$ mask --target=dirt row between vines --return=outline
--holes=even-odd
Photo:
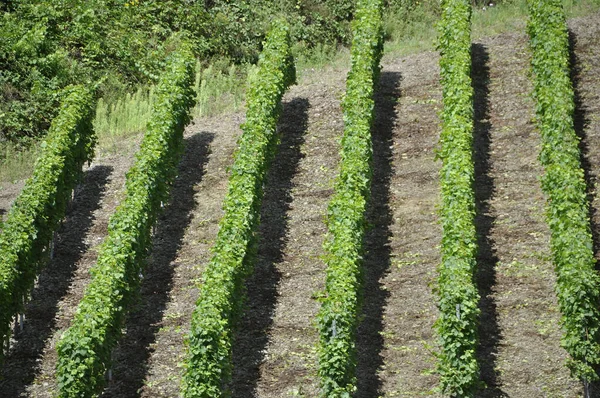
[[[477,279],[482,296],[481,361],[485,387],[479,397],[578,397],[583,391],[564,366],[566,354],[560,347],[559,314],[554,293],[554,274],[551,263],[539,179],[542,171],[536,159],[540,144],[533,119],[527,38],[522,32],[475,40],[472,50],[476,116],[475,137],[476,188],[480,253]],[[368,214],[370,229],[366,238],[364,307],[359,334],[358,398],[442,396],[434,390],[439,380],[434,372],[436,343],[433,327],[437,314],[434,291],[440,239],[437,145],[441,102],[437,53],[429,52],[384,61],[376,102],[372,196]],[[338,163],[338,141],[343,128],[340,105],[347,69],[316,71],[286,93],[280,127],[282,138],[266,184],[256,271],[248,282],[248,299],[234,348],[233,397],[317,396],[316,343],[318,337],[314,323],[324,285],[324,265],[321,259],[327,204],[331,196]],[[161,216],[139,299],[127,320],[124,337],[114,355],[113,377],[104,397],[178,397],[187,334],[202,271],[210,256],[227,187],[227,169],[231,165],[244,114],[238,113],[198,120],[186,130],[186,150],[170,202]],[[24,332],[16,331],[0,385],[3,397],[52,397],[56,390],[54,348],[62,331],[67,328],[87,283],[111,215],[122,196],[125,174],[132,162],[135,146],[117,156],[101,156],[93,163],[61,229],[55,259],[44,269],[27,310]],[[570,21],[577,68],[574,74],[579,104],[575,122],[583,139],[584,158],[594,210],[600,206],[594,187],[600,168],[600,59],[598,15]],[[5,212],[23,184],[5,184],[0,194],[0,208]],[[596,236],[600,231],[600,214],[592,210]]]

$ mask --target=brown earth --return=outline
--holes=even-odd
[[[566,352],[560,346],[559,314],[554,291],[555,279],[548,246],[549,233],[544,220],[544,199],[538,183],[542,170],[536,158],[541,144],[533,120],[527,37],[521,32],[475,40],[472,48],[475,95],[475,143],[477,215],[480,250],[478,280],[482,301],[480,362],[485,386],[477,397],[582,397],[582,387],[565,369]],[[371,227],[366,238],[364,307],[358,339],[359,357],[357,398],[439,396],[435,371],[436,338],[433,327],[437,314],[434,291],[440,239],[437,147],[441,101],[437,53],[430,52],[398,58],[385,57],[376,102],[372,196],[367,217]],[[347,68],[316,71],[286,94],[280,127],[282,139],[265,187],[259,249],[255,272],[248,282],[248,298],[234,348],[233,397],[317,396],[315,344],[318,338],[314,322],[325,277],[321,246],[326,229],[323,221],[338,165],[339,138],[343,129],[340,105]],[[185,351],[183,344],[198,291],[197,285],[215,237],[227,186],[227,175],[244,115],[231,114],[198,120],[185,131],[187,148],[170,201],[160,219],[139,300],[126,320],[125,335],[114,355],[113,375],[104,397],[177,397]],[[132,161],[132,149],[117,156],[100,156],[90,167],[60,231],[56,254],[40,277],[27,308],[24,332],[16,331],[0,383],[1,397],[51,397],[56,392],[54,345],[68,324],[89,280],[89,270],[96,258],[97,245],[105,237],[108,219],[122,195],[124,176]],[[570,21],[577,100],[576,127],[583,140],[583,163],[588,179],[595,236],[600,236],[600,198],[595,191],[600,169],[600,36],[599,14]],[[23,185],[1,184],[0,211],[5,213]]]

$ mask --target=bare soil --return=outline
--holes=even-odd
[[[555,278],[548,245],[549,232],[544,221],[544,197],[538,184],[542,170],[537,159],[541,141],[535,126],[526,34],[518,32],[476,40],[472,47],[475,112],[475,145],[477,216],[480,252],[477,280],[482,298],[479,357],[485,386],[477,397],[580,397],[584,390],[565,368],[566,353],[560,346],[560,319],[554,291]],[[385,60],[376,99],[376,122],[373,130],[374,170],[366,240],[364,305],[358,337],[359,361],[357,398],[439,396],[435,366],[436,339],[433,327],[437,316],[435,284],[441,234],[438,216],[440,162],[436,160],[441,99],[437,53],[431,52]],[[339,161],[339,140],[344,126],[339,102],[344,92],[346,68],[316,71],[286,93],[280,126],[281,142],[265,186],[258,256],[254,275],[248,280],[246,310],[238,328],[233,357],[235,368],[231,389],[233,397],[317,396],[318,392],[315,345],[318,338],[314,322],[325,281],[321,247],[326,230],[324,219]],[[230,166],[243,119],[242,112],[197,120],[186,130],[186,150],[171,197],[158,224],[139,299],[127,319],[124,336],[114,355],[113,375],[104,397],[177,397],[185,352],[184,343],[198,291],[197,287],[217,232]],[[0,384],[1,397],[52,397],[56,392],[54,347],[62,331],[67,328],[87,283],[110,217],[122,195],[125,174],[133,160],[133,148],[114,156],[101,156],[86,171],[85,178],[60,231],[56,255],[43,272],[27,308],[24,332],[16,330]],[[582,161],[588,181],[594,237],[600,236],[600,198],[595,190],[600,168],[600,14],[570,20],[574,84],[577,96],[576,128],[582,139]],[[22,187],[22,182],[1,184],[0,211],[4,214]]]

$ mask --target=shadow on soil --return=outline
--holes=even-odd
[[[300,161],[303,157],[301,150],[308,124],[308,111],[310,104],[306,98],[297,98],[284,104],[283,111],[280,118],[279,127],[282,134],[281,141],[266,178],[259,230],[258,252],[253,273],[246,282],[247,292],[244,313],[240,321],[233,347],[232,397],[237,398],[256,397],[256,389],[260,374],[260,365],[264,358],[264,352],[268,343],[268,335],[272,322],[277,299],[277,289],[281,276],[275,265],[283,260],[283,253],[287,244],[288,216],[292,199],[293,178],[296,173]]]
[[[204,175],[210,152],[210,145],[214,137],[212,133],[201,132],[185,139],[185,152],[179,167],[179,174],[171,190],[171,198],[158,220],[153,243],[152,255],[149,260],[141,286],[138,304],[127,317],[126,326],[127,331],[114,353],[114,377],[102,397],[134,397],[139,395],[138,390],[143,386],[148,367],[148,360],[152,351],[151,344],[155,341],[168,301],[173,282],[174,270],[173,263],[182,244],[185,232],[193,217],[193,210],[196,206],[194,186],[199,183]]]
[[[31,296],[31,300],[26,307],[23,333],[17,327],[14,332],[15,341],[5,361],[0,389],[2,397],[18,397],[26,393],[26,389],[34,380],[40,370],[38,360],[42,357],[47,340],[51,338],[55,325],[55,317],[59,309],[59,302],[67,293],[72,282],[78,263],[88,248],[85,238],[94,221],[94,211],[98,210],[113,168],[108,166],[96,166],[86,171],[81,185],[74,199],[68,207],[64,223],[59,229],[54,259],[43,269]]]
[[[381,395],[381,381],[378,374],[384,364],[381,354],[383,348],[383,338],[381,334],[383,327],[383,312],[389,293],[381,288],[381,280],[389,270],[391,259],[391,249],[390,245],[391,233],[390,229],[393,219],[392,212],[389,205],[391,179],[393,174],[392,160],[393,129],[397,114],[395,108],[400,92],[401,73],[395,72],[383,72],[380,76],[379,86],[375,96],[375,119],[372,134],[373,149],[371,195],[367,210],[367,221],[371,228],[365,233],[365,253],[363,265],[363,298],[361,315],[362,319],[357,332],[357,354],[358,360],[357,373],[358,381],[356,397],[361,398],[377,397]]]
[[[492,227],[496,218],[490,213],[490,201],[494,194],[494,182],[490,174],[490,133],[491,125],[489,121],[489,56],[486,48],[483,44],[474,43],[471,48],[472,58],[472,71],[471,75],[474,92],[474,142],[473,140],[475,175],[474,188],[476,207],[475,224],[478,236],[478,249],[476,281],[480,295],[479,307],[481,311],[479,323],[479,343],[477,355],[481,373],[481,378],[485,385],[475,396],[482,398],[499,398],[508,396],[501,390],[498,378],[497,364],[498,346],[502,338],[497,318],[498,314],[492,290],[496,282],[496,273],[495,269],[498,261],[494,248],[494,242],[490,239]]]
[[[575,48],[577,45],[577,36],[569,29],[569,44],[571,80],[573,85],[575,109],[574,114],[574,128],[576,133],[580,139],[581,163],[584,172],[587,188],[588,202],[593,202],[593,195],[596,179],[591,172],[592,168],[589,158],[589,149],[585,131],[587,125],[589,124],[588,113],[582,100],[580,86],[580,77],[581,69],[579,61],[575,52]],[[600,253],[600,226],[594,222],[596,211],[590,204],[589,209],[595,254]]]
[[[586,183],[586,191],[588,199],[588,211],[593,241],[593,249],[596,259],[600,253],[600,226],[596,221],[596,209],[591,205],[594,199],[595,188],[597,181],[596,177],[592,174],[592,166],[590,160],[588,140],[585,131],[586,127],[589,123],[588,112],[583,102],[580,83],[581,65],[576,54],[575,49],[577,46],[577,36],[569,28],[569,45],[570,67],[570,76],[574,92],[574,102],[575,106],[573,118],[575,131],[580,140],[579,146],[581,154],[581,165],[584,171],[584,176]],[[583,388],[587,390],[585,397],[600,397],[600,382],[595,382]],[[600,270],[600,263],[596,262],[596,269]],[[600,369],[596,369],[597,374],[600,376]]]

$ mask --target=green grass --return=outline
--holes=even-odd
[[[386,57],[403,55],[414,53],[425,50],[432,50],[435,46],[435,41],[437,33],[435,26],[441,14],[439,1],[425,0],[426,1],[416,2],[413,8],[409,10],[399,10],[395,12],[385,14],[384,21],[384,30],[386,39],[384,51]]]
[[[322,44],[310,50],[300,46],[296,46],[293,50],[299,80],[305,83],[312,82],[320,78],[321,74],[319,72],[329,69],[339,70],[342,69],[347,69],[350,63],[350,52],[348,48],[341,46]]]
[[[10,182],[23,179],[31,175],[33,171],[35,161],[38,154],[38,145],[34,144],[26,149],[17,146],[11,143],[8,142],[0,144],[0,182]]]
[[[150,87],[140,87],[134,94],[128,93],[122,98],[117,99],[117,101],[110,103],[101,98],[98,102],[96,110],[96,117],[94,123],[94,127],[98,135],[104,137],[108,136],[112,137],[125,136],[145,130],[145,126],[150,115],[152,105],[154,101],[154,86]]]
[[[123,97],[109,103],[101,99],[98,103],[94,125],[99,138],[99,150],[116,154],[125,145],[130,137],[138,135],[146,131],[146,124],[150,116],[154,99],[154,86],[140,88],[133,94],[128,93]],[[245,65],[223,65],[223,62],[217,61],[204,69],[199,62],[196,66],[195,87],[196,95],[196,105],[191,114],[195,118],[218,115],[226,112],[239,110],[244,102],[246,87],[246,78],[252,67]]]
[[[224,70],[212,64],[203,70],[197,65],[196,84],[195,88],[197,95],[197,102],[192,114],[196,118],[221,114],[230,111],[236,111],[240,110],[245,99],[246,85],[248,75],[254,68],[247,65],[238,65],[232,64]]]
[[[525,27],[527,16],[527,8],[526,1],[522,0],[516,0],[502,3],[493,7],[486,7],[485,10],[481,7],[474,9],[473,18],[473,38],[477,38],[494,35],[506,32],[520,32],[525,35]]]
[[[425,0],[416,4],[412,11],[401,11],[385,13],[384,20],[384,33],[386,39],[384,53],[384,63],[397,57],[413,54],[424,51],[432,51],[436,49],[437,37],[437,32],[436,28],[440,13],[438,0]],[[472,19],[472,36],[474,40],[483,37],[509,32],[519,32],[525,35],[525,27],[527,19],[527,7],[526,0],[500,0],[500,4],[483,9],[483,7],[474,8]],[[319,77],[319,71],[327,68],[340,69],[347,69],[350,61],[348,48],[342,47],[336,48],[332,46],[322,45],[309,52],[304,49],[296,49],[295,55],[297,60],[298,77],[301,82],[311,81]],[[588,15],[600,11],[600,0],[564,0],[563,4],[568,18]]]

